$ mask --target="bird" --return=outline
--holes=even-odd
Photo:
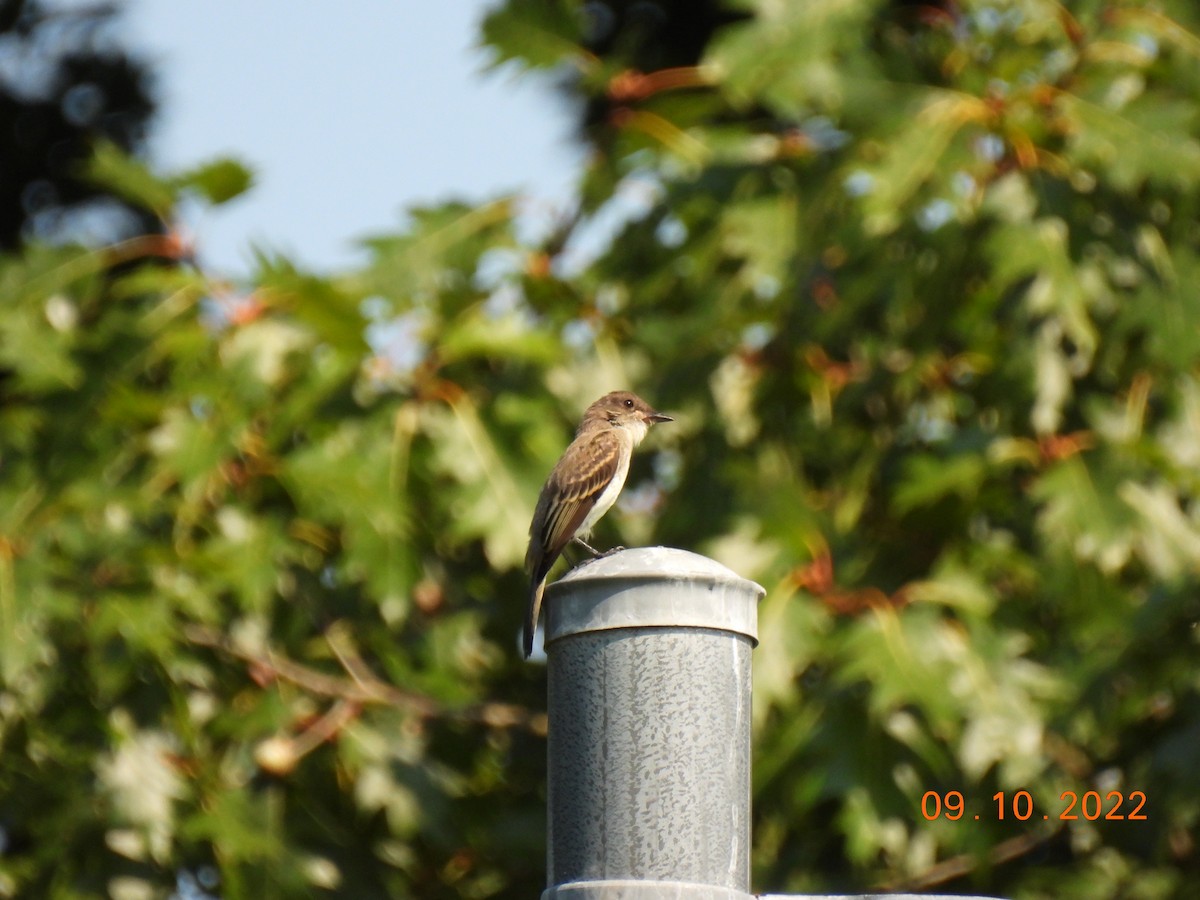
[[[588,544],[586,539],[597,522],[614,504],[626,480],[633,450],[645,437],[652,424],[673,421],[672,417],[656,411],[637,395],[628,391],[616,391],[603,395],[586,409],[573,439],[551,472],[542,488],[530,526],[526,565],[531,580],[523,637],[525,658],[531,655],[547,575],[567,544],[575,540],[596,558],[603,555]]]

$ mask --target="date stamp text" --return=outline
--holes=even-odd
[[[1010,794],[1003,791],[997,792],[991,799],[994,805],[972,816],[974,820],[986,819],[1027,821],[1033,819],[1065,821],[1084,819],[1090,821],[1144,821],[1148,819],[1144,811],[1146,796],[1144,792],[1135,790],[1127,793],[1113,789],[1103,794],[1094,790],[1079,795],[1076,791],[1063,791],[1055,808],[1049,812],[1037,810],[1032,795],[1027,791],[1021,790]],[[927,791],[921,798],[921,813],[927,821],[943,818],[954,822],[970,815],[964,795],[960,791],[952,790],[947,792]]]

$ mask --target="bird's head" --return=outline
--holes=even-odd
[[[605,395],[591,405],[585,413],[584,421],[605,421],[614,426],[631,428],[638,442],[644,436],[650,425],[661,422],[673,421],[673,418],[658,412],[638,396],[629,391],[616,391]]]

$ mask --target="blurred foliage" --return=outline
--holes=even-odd
[[[266,254],[242,283],[197,270],[173,231],[91,249],[33,244],[0,260],[0,897],[534,897],[544,873],[544,674],[519,660],[523,543],[536,492],[584,405],[609,387],[631,386],[677,417],[637,459],[622,506],[601,525],[613,539],[696,548],[765,585],[755,672],[754,884],[759,890],[825,892],[904,887],[1034,898],[1180,898],[1200,895],[1200,595],[1200,214],[1200,13],[1186,0],[913,4],[872,0],[706,4],[691,23],[691,4],[508,0],[482,24],[493,62],[550,73],[578,102],[593,153],[578,186],[578,211],[542,240],[524,239],[513,200],[417,209],[397,232],[371,239],[363,268],[329,277]],[[162,176],[100,145],[90,177],[170,223],[181,204],[219,204],[245,189],[250,176],[230,160]],[[1146,821],[1060,820],[1065,792],[1144,792]],[[963,818],[925,820],[921,800],[929,791],[966,798]],[[1016,792],[1028,791],[1038,814],[1022,822],[1010,812]],[[1011,798],[1001,822],[992,796]]]
[[[130,153],[141,150],[155,106],[151,73],[145,62],[125,51],[118,42],[118,6],[104,1],[65,3],[41,0],[0,0],[0,250],[15,250],[23,238],[45,242],[92,242],[162,230],[153,208],[127,202],[88,176],[87,164],[95,143],[101,140]]]

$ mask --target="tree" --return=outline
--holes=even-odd
[[[0,38],[4,43],[5,74],[0,79],[0,158],[5,176],[0,180],[0,250],[15,250],[23,236],[45,241],[66,240],[98,241],[160,230],[152,211],[122,201],[87,178],[84,172],[96,141],[103,140],[129,152],[140,152],[154,106],[147,66],[120,48],[113,39],[117,8],[110,3],[49,10],[37,0],[1,0],[0,5]]]
[[[353,897],[533,895],[542,886],[543,681],[517,653],[525,531],[537,490],[584,405],[609,386],[631,385],[678,418],[636,459],[624,506],[601,524],[625,543],[661,542],[705,552],[766,585],[755,664],[755,887],[792,892],[934,887],[1018,897],[1186,897],[1200,889],[1196,579],[1200,568],[1200,334],[1190,276],[1200,260],[1195,208],[1200,184],[1200,24],[1190,3],[962,3],[923,8],[881,2],[739,3],[689,39],[692,56],[644,54],[623,5],[508,0],[482,26],[495,62],[545,71],[576,93],[595,153],[579,184],[580,213],[538,247],[520,242],[509,199],[414,210],[402,230],[373,241],[363,268],[322,279],[281,258],[263,258],[248,285],[225,285],[187,267],[138,266],[109,252],[30,246],[0,262],[0,362],[16,373],[0,412],[0,857],[0,894],[38,896],[310,896],[316,887]],[[110,153],[97,168],[112,187],[170,218],[181,193],[219,202],[246,186],[232,162],[163,177]],[[619,210],[626,223],[593,259],[577,251],[596,213]],[[668,24],[686,9],[641,3]],[[593,19],[615,9],[602,45]]]

